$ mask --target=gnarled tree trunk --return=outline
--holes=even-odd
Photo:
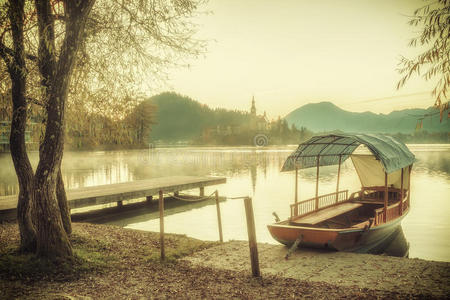
[[[47,120],[44,138],[41,147],[39,162],[33,182],[34,194],[34,212],[36,217],[37,239],[37,256],[68,258],[72,256],[72,248],[64,227],[58,199],[63,200],[60,194],[62,182],[60,171],[63,153],[65,118],[65,108],[68,92],[68,87],[81,37],[87,17],[95,0],[75,1],[64,1],[66,24],[66,30],[58,61],[56,59],[55,51],[54,20],[52,16],[49,0],[35,0],[38,20],[39,36],[39,68],[43,78],[42,83],[46,93],[47,107]],[[58,176],[61,180],[58,185]]]
[[[21,245],[20,247],[22,251],[34,251],[36,246],[36,234],[34,226],[31,219],[31,212],[33,172],[26,150],[25,141],[25,133],[27,113],[27,109],[23,91],[24,87],[19,80],[13,80],[12,88],[13,108],[12,128],[10,138],[10,149],[12,158],[18,179],[19,183],[19,190],[17,212],[17,217],[21,239]]]
[[[63,180],[62,176],[61,167],[60,168],[57,176],[56,197],[57,195],[58,204],[64,229],[69,236],[72,232],[71,220],[70,213],[70,207],[68,203]]]
[[[10,147],[11,155],[19,182],[19,191],[17,211],[17,216],[21,240],[21,250],[26,251],[34,251],[36,244],[36,232],[32,221],[30,212],[32,199],[32,192],[33,170],[26,151],[25,136],[27,117],[27,104],[25,96],[26,92],[26,77],[25,54],[23,34],[24,10],[24,0],[10,2],[8,13],[10,21],[14,47],[12,57],[8,56],[5,51],[5,45],[0,44],[0,56],[5,60],[12,83],[12,95],[13,109],[10,138]]]

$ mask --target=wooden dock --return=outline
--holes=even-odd
[[[209,186],[226,183],[226,177],[211,177],[189,176],[173,176],[113,184],[85,187],[74,189],[70,189],[66,192],[69,205],[71,209],[82,208],[97,205],[107,204],[116,202],[118,206],[122,205],[123,201],[145,197],[147,201],[151,201],[153,195],[158,195],[161,190],[163,193],[172,192],[176,192],[198,188],[200,189],[200,196],[204,196],[204,187]],[[0,215],[10,215],[16,211],[17,205],[17,194],[10,196],[4,196],[0,197]]]

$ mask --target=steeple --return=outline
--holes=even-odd
[[[251,115],[256,116],[256,108],[255,104],[254,95],[252,98],[252,102],[251,111],[250,110],[251,114]]]

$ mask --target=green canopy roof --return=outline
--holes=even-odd
[[[379,159],[387,173],[391,173],[414,163],[415,157],[405,144],[389,136],[377,134],[333,134],[331,135],[315,136],[303,143],[288,157],[283,166],[281,171],[288,171],[295,170],[296,165],[298,169],[303,169],[317,166],[317,159],[319,156],[319,166],[338,165],[340,156],[343,163],[353,152],[358,146],[362,144],[366,146],[377,159]]]

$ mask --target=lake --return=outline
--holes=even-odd
[[[246,147],[189,147],[123,151],[101,151],[65,152],[63,163],[63,176],[67,188],[73,188],[176,175],[227,176],[227,184],[205,188],[205,195],[209,195],[217,188],[221,196],[231,197],[252,196],[258,242],[276,243],[267,230],[266,225],[275,221],[272,212],[276,212],[282,220],[289,216],[289,206],[294,200],[294,174],[290,172],[284,173],[279,172],[286,157],[295,150],[296,146],[258,148]],[[450,145],[408,145],[418,160],[413,168],[411,180],[411,211],[402,223],[403,231],[410,245],[409,257],[415,257],[432,260],[450,261],[450,197]],[[187,204],[181,207],[167,207],[164,227],[166,232],[183,234],[205,240],[218,240],[217,217],[214,202]],[[243,201],[227,199],[221,203],[224,240],[247,240],[244,205]],[[156,213],[143,210],[135,210],[100,222],[141,230],[159,231],[159,221]],[[18,193],[17,181],[9,154],[3,152],[0,156],[0,195],[9,195]],[[315,168],[299,171],[299,200],[306,199],[315,196]],[[342,164],[340,188],[352,191],[360,190],[360,184],[350,160]],[[337,166],[321,168],[319,189],[321,194],[335,191],[337,171]],[[37,153],[31,153],[32,164],[37,162]],[[187,192],[188,194],[198,194],[198,190]]]

